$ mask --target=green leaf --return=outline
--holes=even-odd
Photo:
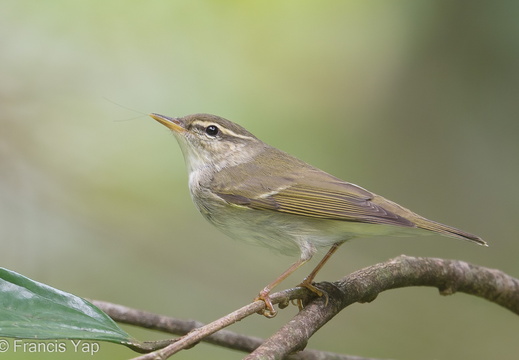
[[[76,339],[112,342],[132,347],[137,343],[107,315],[88,301],[74,295],[53,288],[44,284],[39,283],[10,270],[0,268],[0,337],[43,339]]]

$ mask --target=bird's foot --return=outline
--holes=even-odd
[[[270,290],[264,289],[264,290],[260,292],[258,296],[253,300],[256,301],[263,301],[265,304],[265,308],[262,310],[257,313],[260,314],[268,318],[272,318],[276,316],[277,312],[274,308],[274,307],[270,298]]]
[[[319,297],[325,296],[324,297],[325,303],[325,307],[328,303],[328,299],[329,300],[328,294],[324,291],[319,289],[315,286],[313,285],[312,280],[313,279],[306,278],[297,286],[300,287],[304,287],[314,293]],[[300,311],[304,308],[303,303],[301,299],[297,299],[297,305]]]

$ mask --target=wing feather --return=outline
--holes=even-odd
[[[214,176],[207,185],[213,194],[217,195],[230,204],[266,211],[272,211],[299,216],[340,221],[401,226],[411,228],[420,228],[445,235],[474,241],[482,245],[487,245],[481,238],[454,228],[428,220],[393,202],[351,183],[346,182],[307,164],[276,149],[267,147],[268,151],[258,154],[254,161],[223,169]]]
[[[270,151],[259,154],[253,162],[246,163],[230,168],[223,169],[212,178],[210,186],[212,193],[216,194],[229,203],[258,210],[273,211],[295,215],[332,220],[395,225],[407,227],[417,227],[413,222],[399,215],[401,208],[395,208],[390,201],[380,201],[380,197],[358,186],[339,179],[323,171],[313,167],[272,147]],[[279,169],[283,170],[284,176],[279,176]]]
[[[347,191],[356,185],[344,182],[342,193],[340,189],[342,184],[335,182],[333,186],[334,190],[330,191],[324,187],[318,188],[299,183],[264,197],[254,197],[216,192],[218,196],[233,204],[248,207],[252,209],[274,211],[295,215],[332,220],[394,225],[409,227],[416,227],[414,223],[372,202],[373,196],[365,196],[361,197],[349,191]],[[357,188],[366,192],[363,188]]]

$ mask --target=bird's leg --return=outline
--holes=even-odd
[[[328,298],[327,294],[315,287],[312,283],[315,277],[320,270],[329,259],[344,242],[338,242],[333,245],[326,254],[312,271],[298,286],[304,287],[315,293],[319,296],[323,296],[324,295],[326,299],[326,303],[328,302]],[[302,310],[302,304],[301,300],[298,300],[298,307]]]
[[[302,256],[298,261],[294,263],[277,278],[263,289],[255,299],[255,301],[260,300],[264,302],[267,307],[260,313],[266,317],[271,318],[275,316],[277,312],[274,308],[269,295],[272,289],[275,287],[285,279],[291,274],[304,264],[311,258],[311,255],[307,256]]]

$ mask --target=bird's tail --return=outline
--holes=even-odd
[[[419,228],[427,230],[451,237],[465,240],[473,242],[483,246],[489,246],[484,240],[477,236],[473,234],[460,230],[456,228],[452,227],[421,217],[413,221]]]

